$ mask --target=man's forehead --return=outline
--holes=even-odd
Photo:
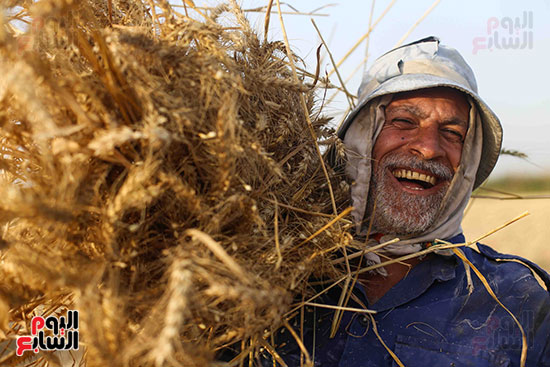
[[[425,109],[425,103],[435,103],[443,101],[452,108],[443,111],[448,115],[447,118],[456,119],[456,123],[467,124],[470,106],[468,101],[465,95],[459,91],[448,88],[432,88],[428,89],[396,93],[392,98],[392,100],[385,110],[388,112],[397,112],[401,111],[410,113],[422,118],[427,118],[430,112]]]

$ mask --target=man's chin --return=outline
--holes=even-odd
[[[423,233],[428,230],[435,220],[442,200],[449,184],[427,190],[417,190],[405,187],[396,180],[384,180],[383,184],[373,193],[377,203],[373,226],[377,232],[405,235],[418,235]]]
[[[379,208],[375,216],[373,226],[375,232],[387,234],[402,235],[410,236],[413,235],[419,235],[425,232],[430,227],[433,222],[433,217],[428,213],[421,216],[416,215],[412,210],[399,210],[395,208],[386,208],[388,209]]]

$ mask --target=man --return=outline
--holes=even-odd
[[[276,337],[275,344],[279,357],[292,367],[310,359],[318,366],[520,366],[524,357],[528,366],[550,366],[550,295],[535,279],[534,272],[550,287],[550,276],[532,262],[516,256],[500,254],[488,247],[478,244],[476,249],[461,247],[458,254],[449,249],[440,249],[430,254],[379,267],[382,261],[427,250],[438,238],[456,244],[465,242],[460,225],[464,211],[472,191],[486,179],[496,163],[500,151],[502,132],[498,118],[478,95],[473,72],[456,50],[440,44],[438,39],[431,37],[392,50],[378,59],[367,73],[359,90],[359,102],[338,131],[347,152],[346,173],[352,181],[351,195],[356,225],[355,240],[365,240],[369,248],[397,237],[401,240],[375,251],[367,251],[357,265],[362,271],[338,323],[338,312],[324,307],[308,307],[303,317],[298,316],[291,324],[303,337],[302,347],[284,328]],[[338,304],[343,290],[333,287],[316,299],[315,303]],[[491,296],[476,274],[476,269],[484,276],[501,304]],[[516,317],[526,336],[523,341],[521,330],[511,313]],[[377,312],[371,315],[362,311],[367,309]],[[522,357],[522,349],[527,347],[527,355]],[[268,356],[266,365],[274,365]]]

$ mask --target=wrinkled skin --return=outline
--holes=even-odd
[[[465,97],[461,92],[448,88],[434,88],[397,94],[385,109],[385,123],[373,147],[373,172],[367,209],[370,216],[376,201],[376,212],[373,225],[376,232],[398,234],[420,234],[434,222],[441,202],[459,165],[462,151],[463,143],[467,130],[469,114],[469,105]]]

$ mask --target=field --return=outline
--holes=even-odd
[[[473,198],[464,218],[463,225],[464,232],[468,240],[473,240],[528,210],[530,215],[483,240],[482,243],[489,245],[499,252],[519,255],[534,261],[546,270],[550,272],[550,252],[548,247],[550,235],[549,219],[550,215],[550,198],[501,200],[482,198]],[[516,193],[520,192],[524,196],[550,196],[550,190],[525,191],[526,187],[534,182],[550,182],[546,179],[536,179],[524,186],[514,183],[514,190],[510,190],[511,184],[505,185],[498,182],[490,187]],[[477,195],[496,195],[493,193],[481,192],[478,190]],[[538,189],[541,185],[535,185]]]

